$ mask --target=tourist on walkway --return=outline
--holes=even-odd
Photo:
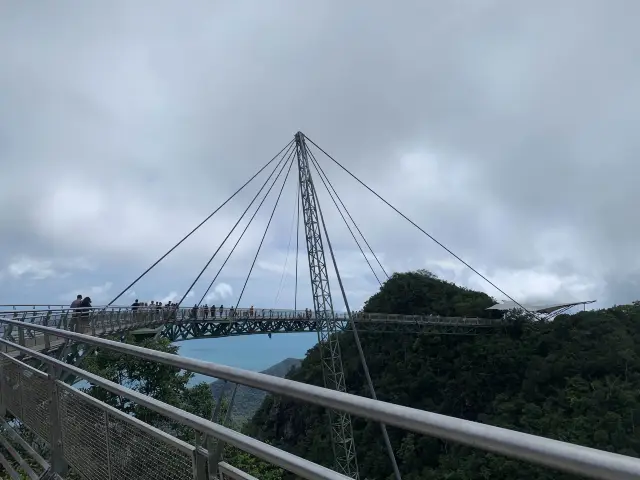
[[[78,310],[80,316],[79,321],[79,333],[88,333],[89,329],[91,310],[92,306],[90,297],[86,297],[82,299],[80,306]]]

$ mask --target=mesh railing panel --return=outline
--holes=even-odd
[[[49,441],[50,437],[50,396],[49,391],[48,378],[46,374],[23,369],[21,373],[21,382],[23,406],[22,418],[21,419],[23,423],[44,440]]]
[[[109,448],[112,479],[153,480],[160,478],[168,480],[193,480],[193,458],[192,454],[187,453],[166,441],[164,441],[140,427],[115,416],[109,414]]]
[[[107,433],[105,412],[72,391],[64,389],[59,389],[59,407],[62,430],[63,448],[64,456],[68,463],[84,477],[88,480],[102,480],[109,479],[107,449]],[[124,479],[128,477],[118,477]]]
[[[5,361],[2,366],[4,378],[3,379],[3,393],[2,391],[5,406],[13,415],[19,418],[22,418],[22,392],[20,374],[22,370],[20,366],[10,361]]]
[[[63,442],[64,457],[77,473],[87,480],[154,480],[160,478],[168,480],[193,480],[193,452],[178,447],[179,442],[133,419],[111,411],[106,405],[100,406],[97,401],[69,387],[59,386],[59,403]]]

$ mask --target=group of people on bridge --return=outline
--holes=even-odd
[[[167,321],[177,320],[179,315],[181,320],[193,320],[238,319],[254,319],[258,320],[271,319],[288,319],[309,320],[313,318],[313,311],[306,307],[304,311],[264,309],[255,309],[253,305],[247,309],[232,307],[201,305],[196,304],[190,308],[181,308],[179,304],[171,301],[164,303],[160,301],[140,302],[137,298],[130,307],[134,315],[141,314],[151,314],[162,315]],[[83,297],[80,293],[70,306],[72,313],[72,330],[82,332],[88,329],[92,308],[92,302],[90,297]]]
[[[224,305],[217,306],[200,305],[196,304],[188,310],[188,319],[194,320],[201,319],[206,320],[220,318],[250,318],[264,319],[273,318],[287,318],[312,319],[312,310],[307,308],[303,311],[288,311],[268,309],[255,309],[253,305],[248,309],[241,309],[234,307],[225,308]],[[140,302],[137,298],[131,306],[132,312],[164,312],[170,317],[176,318],[180,306],[176,303],[169,301],[165,304],[159,301],[144,302]]]
[[[71,328],[72,331],[76,331],[83,334],[88,328],[89,321],[92,305],[92,301],[90,297],[84,297],[80,294],[78,294],[75,300],[71,303],[70,308],[72,309]]]

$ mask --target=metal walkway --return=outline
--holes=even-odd
[[[39,359],[46,367],[46,374],[5,353],[0,353],[0,406],[3,432],[0,442],[13,458],[0,457],[0,462],[11,479],[21,479],[19,469],[30,479],[67,478],[69,470],[85,479],[106,480],[136,479],[202,480],[212,478],[248,480],[254,478],[224,462],[221,446],[226,443],[306,479],[347,479],[343,475],[204,419],[126,388],[44,354],[5,339],[0,340],[6,350]],[[59,339],[99,347],[301,400],[421,434],[430,435],[493,452],[593,478],[622,479],[640,479],[640,459],[633,458],[379,401],[257,373],[177,356],[88,335],[33,324],[30,328],[39,334],[57,334]],[[177,438],[169,428],[163,431],[125,414],[63,383],[60,379],[65,371],[162,415],[172,422],[195,429],[197,440],[190,444]],[[47,448],[37,452],[17,433],[29,431]],[[24,322],[2,319],[2,322],[15,328],[22,326]]]
[[[307,332],[317,332],[316,318],[310,310],[242,309],[235,310],[225,309],[215,309],[215,316],[209,315],[205,317],[201,309],[195,311],[191,308],[182,308],[174,310],[148,308],[118,307],[96,307],[84,312],[74,311],[68,308],[44,309],[38,305],[28,309],[0,310],[0,320],[13,320],[20,324],[0,324],[0,337],[38,351],[54,352],[67,343],[63,338],[38,331],[34,326],[47,326],[62,330],[77,331],[93,336],[104,337],[121,335],[130,332],[142,335],[159,335],[174,341],[202,338],[211,338],[242,335]],[[473,334],[506,326],[505,321],[479,318],[392,315],[388,314],[360,314],[353,316],[360,331],[417,333],[464,334]],[[348,316],[342,313],[331,320],[339,330],[349,330]],[[0,351],[15,354],[16,350],[9,347],[1,347]]]

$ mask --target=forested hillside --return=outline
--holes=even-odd
[[[242,385],[239,385],[237,390],[232,409],[232,417],[236,423],[241,424],[252,417],[261,405],[266,396],[266,392],[261,390]],[[283,378],[294,368],[300,366],[301,360],[292,358],[288,358],[260,372],[265,374]],[[214,399],[219,398],[225,384],[224,381],[218,380],[211,383],[211,391]],[[228,385],[227,392],[227,397],[231,395],[232,387]]]
[[[550,323],[534,323],[523,321],[490,335],[465,336],[437,335],[362,334],[362,341],[379,399],[467,419],[496,425],[634,456],[640,454],[640,431],[635,428],[640,419],[640,303],[601,310],[560,316]],[[571,478],[556,472],[431,438],[388,429],[404,480],[453,479],[544,479]],[[394,275],[366,304],[365,311],[410,314],[430,313],[444,315],[486,316],[492,301],[487,295],[467,290],[437,279],[426,271]],[[248,427],[250,433],[300,455],[328,466],[333,464],[328,427],[324,410],[286,399],[267,397]],[[362,478],[375,479],[393,478],[377,425],[354,418],[354,433]],[[348,392],[369,396],[351,333],[340,336]],[[314,348],[290,378],[317,385],[323,385],[318,349]]]

